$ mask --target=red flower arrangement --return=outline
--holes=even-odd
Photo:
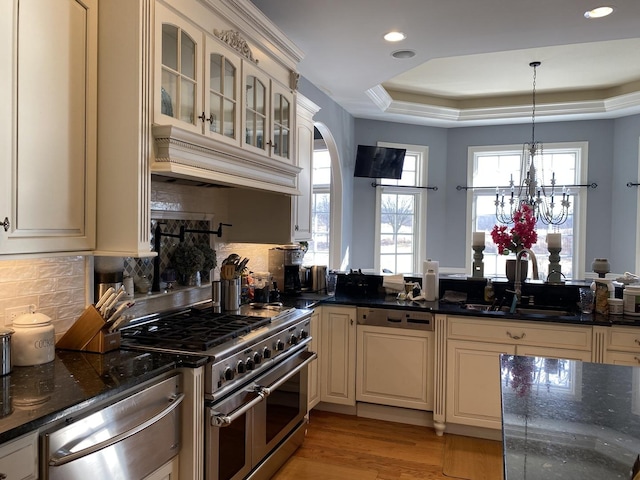
[[[517,252],[523,248],[531,248],[537,241],[538,237],[535,228],[536,220],[532,208],[528,205],[524,204],[513,214],[514,222],[514,226],[508,230],[508,225],[494,225],[491,234],[493,242],[497,245],[499,254],[503,254],[507,255],[512,252]]]

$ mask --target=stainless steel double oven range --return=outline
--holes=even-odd
[[[209,306],[199,306],[137,323],[123,330],[123,346],[131,348],[190,356],[206,356],[204,395],[205,417],[205,480],[269,479],[302,442],[307,424],[308,364],[316,358],[316,353],[309,351],[311,310],[287,308],[254,309],[246,306],[234,313],[219,313]]]

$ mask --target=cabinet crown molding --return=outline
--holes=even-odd
[[[258,59],[255,59],[251,50],[246,40],[242,37],[238,31],[230,30],[222,30],[214,29],[213,33],[219,39],[238,52],[244,57],[256,64],[258,64]]]

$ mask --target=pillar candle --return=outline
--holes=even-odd
[[[472,242],[472,246],[484,246],[485,244],[485,232],[473,232]]]
[[[549,248],[561,248],[561,234],[559,233],[548,233],[546,238],[547,242]]]

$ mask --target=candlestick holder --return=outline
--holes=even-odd
[[[547,247],[550,253],[549,258],[549,273],[547,277],[547,283],[562,283],[562,275],[560,261],[560,256],[561,248]]]
[[[478,246],[472,246],[473,251],[474,250],[472,270],[472,278],[483,278],[484,276],[483,250],[486,248],[483,244]]]

